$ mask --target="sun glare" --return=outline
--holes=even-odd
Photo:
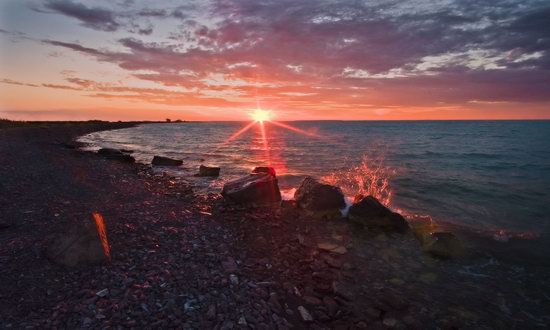
[[[271,115],[270,111],[263,110],[259,109],[256,109],[251,115],[254,121],[259,122],[267,121],[270,120],[271,116]]]

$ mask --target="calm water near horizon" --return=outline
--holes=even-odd
[[[228,138],[248,123],[230,122],[212,122],[151,124],[125,129],[92,133],[81,138],[90,148],[111,147],[136,150],[134,154],[138,162],[149,163],[154,155],[163,155],[184,160],[184,166],[170,172],[184,177],[196,184],[201,191],[219,191],[225,181],[241,176],[255,166],[271,163],[277,170],[281,187],[288,196],[306,175],[339,182],[347,196],[353,196],[365,182],[374,177],[381,182],[387,180],[389,187],[380,189],[380,195],[391,194],[390,206],[407,214],[426,215],[438,221],[492,234],[495,239],[504,241],[509,237],[547,237],[550,230],[550,121],[436,121],[392,122],[361,121],[355,122],[318,121],[286,123],[309,133],[305,135],[269,123],[265,123],[266,139],[263,138],[258,124],[234,140],[227,143]],[[221,178],[214,180],[194,177],[200,164],[222,166]]]

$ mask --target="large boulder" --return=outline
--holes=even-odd
[[[294,198],[298,207],[303,210],[311,216],[318,218],[333,218],[341,217],[341,209],[345,208],[346,205],[344,196],[340,188],[326,184],[321,183],[310,177],[306,177],[294,194]]]
[[[181,166],[183,163],[183,161],[161,156],[154,156],[152,161],[152,165],[159,166]]]
[[[423,250],[428,253],[436,257],[445,258],[455,258],[464,255],[464,250],[463,246],[461,242],[453,233],[441,231],[442,232],[434,232],[429,235],[426,239],[423,244]]]
[[[199,170],[199,172],[198,176],[205,177],[218,177],[220,174],[221,167],[215,167],[200,165]]]
[[[252,173],[247,176],[231,181],[225,184],[221,193],[226,199],[239,204],[264,205],[279,203],[281,200],[281,194],[278,185],[278,181],[276,177],[268,173]]]
[[[134,157],[131,156],[125,153],[120,150],[111,148],[100,148],[97,153],[109,159],[117,160],[123,162],[134,163],[135,161]]]
[[[350,221],[364,226],[368,228],[372,228],[379,229],[404,232],[409,229],[407,221],[399,214],[392,211],[379,202],[375,197],[371,196],[356,198],[355,203],[349,208],[348,217]]]
[[[61,234],[50,244],[46,250],[46,256],[54,263],[70,267],[86,265],[96,265],[108,262],[109,258],[105,253],[96,223],[91,219],[87,219],[86,221],[73,225],[71,229],[66,233]]]

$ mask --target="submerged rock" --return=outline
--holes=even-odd
[[[226,199],[236,203],[243,204],[261,205],[279,203],[281,200],[281,194],[278,185],[278,181],[276,177],[268,173],[253,173],[249,175],[229,182],[224,185],[221,193]]]
[[[154,156],[152,161],[152,165],[161,166],[181,166],[183,163],[183,161],[161,156]]]
[[[100,148],[97,153],[107,158],[124,162],[134,163],[135,161],[134,157],[131,156],[125,153],[120,150],[111,148]]]
[[[48,259],[57,264],[71,267],[85,265],[96,265],[108,262],[108,256],[106,256],[94,221],[90,219],[80,222],[72,226],[68,233],[60,234],[50,245],[45,252]]]
[[[321,183],[310,177],[306,177],[302,182],[300,186],[296,191],[294,197],[298,207],[306,211],[311,215],[317,218],[334,218],[341,217],[340,209],[342,209],[346,206],[344,196],[340,188],[326,184]]]
[[[199,172],[198,176],[205,177],[218,177],[220,173],[220,167],[211,167],[202,165],[201,164],[199,168]]]
[[[452,258],[459,257],[464,255],[464,249],[460,241],[453,233],[449,232],[434,232],[429,235],[424,242],[423,246],[423,250],[428,253],[434,256],[442,258]]]
[[[402,232],[409,229],[408,224],[404,217],[397,213],[392,211],[379,202],[377,199],[372,196],[366,196],[368,197],[357,198],[355,203],[350,208],[348,214],[349,221],[371,228],[375,228]]]

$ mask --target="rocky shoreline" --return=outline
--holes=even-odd
[[[285,202],[282,207],[253,207],[227,202],[220,194],[194,195],[192,186],[183,179],[155,173],[147,166],[130,162],[126,156],[102,156],[73,149],[76,136],[100,129],[119,128],[116,124],[101,126],[87,126],[39,129],[35,128],[0,130],[1,161],[0,204],[2,211],[0,240],[0,328],[129,328],[302,329],[399,328],[425,329],[448,328],[544,328],[550,321],[548,273],[519,272],[516,268],[483,259],[438,259],[424,253],[412,232],[358,230],[356,223],[329,218],[321,220],[297,210],[294,205]],[[93,212],[98,212],[104,217],[111,253],[111,262],[97,266],[64,267],[45,257],[45,248],[80,222],[90,220]]]

